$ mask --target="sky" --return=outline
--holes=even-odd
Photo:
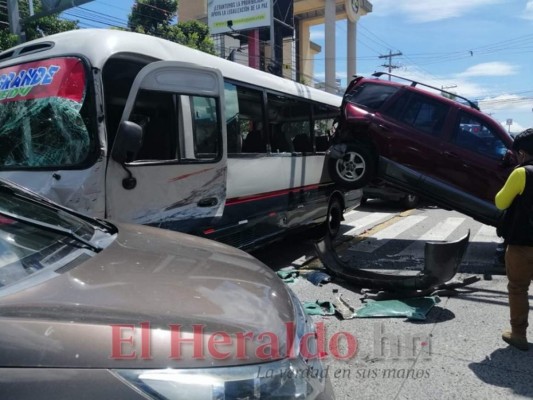
[[[373,6],[372,12],[360,18],[357,24],[356,71],[358,75],[368,76],[377,71],[386,71],[387,59],[378,57],[392,53],[403,53],[392,58],[393,73],[440,88],[444,87],[457,94],[477,101],[482,111],[489,114],[513,133],[533,126],[533,0],[426,0],[422,1],[404,0],[370,0]],[[80,28],[102,27],[106,24],[125,27],[134,0],[95,0],[65,12],[64,17],[80,20]],[[336,70],[343,86],[347,84],[346,69],[346,21],[338,21],[336,28]],[[311,40],[322,46],[322,52],[315,57],[315,81],[324,81],[324,25],[316,25],[311,32]]]
[[[533,126],[533,0],[434,0],[415,1],[409,0],[370,0],[373,6],[373,12],[359,18],[357,25],[356,74],[366,76],[378,71],[386,71],[389,60],[378,57],[392,53],[402,53],[402,56],[392,57],[393,73],[440,88],[444,87],[448,90],[478,102],[482,111],[489,114],[512,132],[519,132]],[[337,77],[346,85],[346,21],[338,21],[336,28],[336,65]],[[315,79],[324,80],[324,54],[315,56]],[[311,40],[324,47],[324,26],[316,26],[312,29]],[[512,125],[506,124],[510,118]]]

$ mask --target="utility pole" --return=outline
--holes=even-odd
[[[446,86],[442,85],[441,88],[441,95],[444,97],[450,98],[450,99],[454,100],[456,97],[453,95],[454,93],[446,91],[449,89],[457,88],[457,85],[450,85]]]
[[[457,88],[457,85],[449,85],[447,86],[441,86],[441,89],[444,90],[455,88]]]
[[[21,31],[21,24],[18,4],[18,0],[8,0],[7,2],[8,14],[8,18],[10,30],[10,33],[18,35],[20,39]]]
[[[19,0],[7,0],[7,9],[10,33],[17,35],[20,43],[25,41],[25,33],[23,28],[27,23],[52,14],[57,14],[65,10],[76,7],[89,2],[94,0],[42,0],[42,11],[36,14],[34,12],[34,7],[33,0],[28,0],[30,15],[24,19],[21,19],[18,6]]]
[[[390,50],[388,55],[383,55],[379,56],[380,59],[384,58],[388,58],[388,60],[389,60],[387,64],[383,64],[381,65],[387,68],[388,68],[388,72],[391,73],[393,68],[398,68],[398,66],[394,65],[392,65],[392,57],[400,56],[403,55],[402,52],[398,52],[393,54]],[[391,80],[391,78],[389,75],[389,80]]]

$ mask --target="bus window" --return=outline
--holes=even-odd
[[[218,159],[221,153],[216,100],[208,97],[179,95],[169,92],[164,92],[145,90],[140,90],[135,103],[130,119],[143,127],[143,143],[135,161],[169,161],[204,162]],[[187,114],[186,118],[180,118],[180,109]],[[191,151],[186,150],[190,146]],[[179,107],[180,102],[184,105]]]
[[[144,160],[173,160],[177,159],[177,127],[175,114],[174,95],[168,92],[160,92],[145,90],[140,90],[136,99],[131,118],[133,121],[139,123],[143,128],[143,143],[135,161]]]
[[[195,149],[195,158],[203,160],[213,160],[217,158],[220,152],[219,143],[219,133],[217,117],[217,107],[215,99],[206,97],[191,96],[191,109],[193,116],[193,134]]]
[[[268,94],[268,111],[269,119],[272,129],[272,148],[274,152],[280,152],[291,151],[305,153],[309,153],[313,152],[313,145],[310,126],[311,116],[311,110],[310,103],[305,101],[290,97],[276,94]]]
[[[329,147],[330,132],[332,128],[335,116],[336,118],[339,112],[338,108],[325,105],[313,104],[313,117],[315,142],[316,150],[319,152],[325,152]]]
[[[227,139],[228,155],[237,153],[241,153],[243,144],[243,138],[240,127],[241,128],[239,116],[239,109],[237,89],[235,85],[225,82],[225,107],[226,117]]]
[[[239,113],[239,126],[243,139],[242,152],[251,153],[266,153],[267,149],[266,144],[267,143],[263,125],[264,118],[263,107],[263,97],[261,91],[255,90],[240,86],[237,86],[237,90]]]

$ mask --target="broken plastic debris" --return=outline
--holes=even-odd
[[[293,267],[291,266],[292,267],[283,268],[279,270],[276,272],[279,277],[286,283],[292,283],[299,275],[299,271]]]
[[[351,319],[355,317],[355,311],[353,307],[349,305],[347,301],[342,298],[342,295],[339,295],[335,300],[333,304],[335,308],[335,310],[339,313],[343,320],[344,319]]]
[[[333,305],[330,301],[317,301],[315,302],[303,302],[302,305],[304,309],[306,314],[311,315],[335,315],[335,309]]]
[[[429,296],[427,297],[412,298],[400,300],[370,300],[362,307],[356,311],[356,317],[360,318],[373,317],[406,317],[413,320],[425,320],[427,315],[433,306],[440,302],[440,298],[436,296]]]
[[[322,284],[331,282],[331,276],[323,272],[319,271],[314,271],[306,275],[306,279],[308,280],[316,286],[321,286]]]

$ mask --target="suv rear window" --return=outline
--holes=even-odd
[[[344,100],[357,105],[362,106],[371,110],[377,110],[384,104],[386,100],[399,90],[399,87],[370,83],[363,83],[363,84],[355,86],[350,92],[346,94]]]

